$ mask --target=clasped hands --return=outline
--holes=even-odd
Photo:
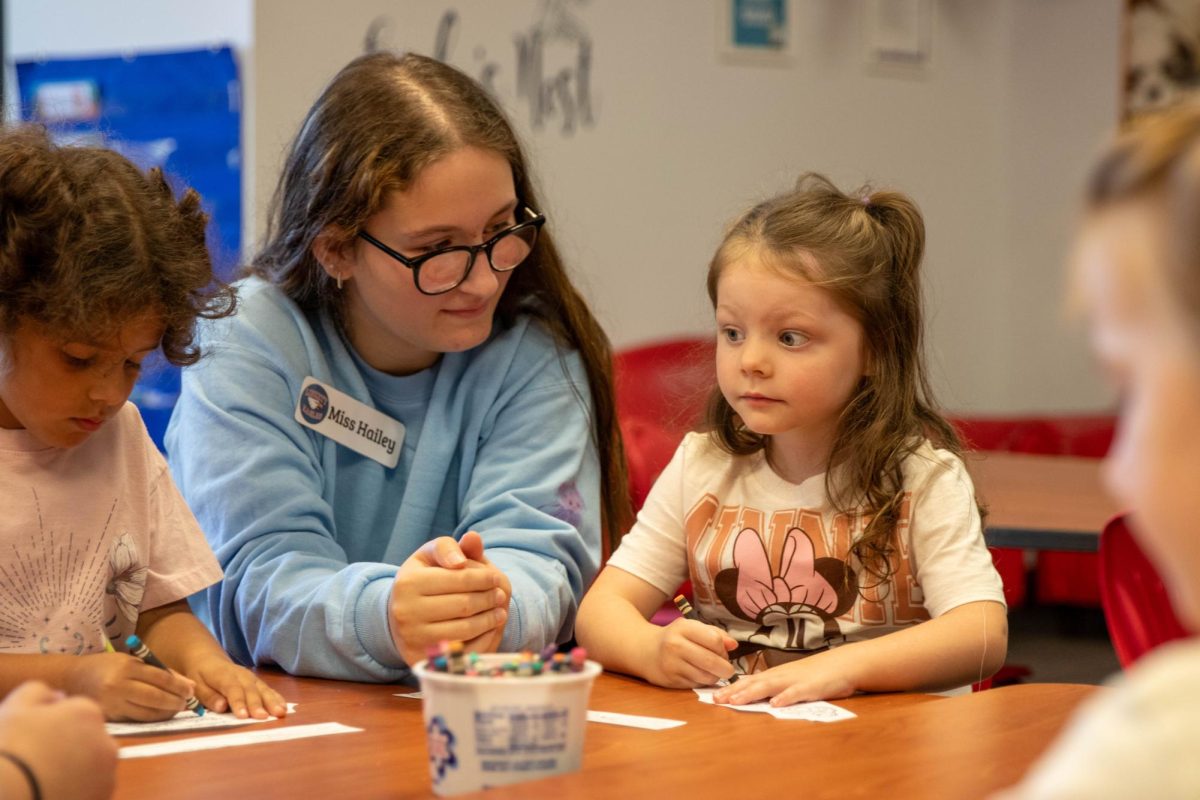
[[[443,640],[463,641],[465,651],[492,652],[499,648],[507,619],[511,585],[507,577],[485,557],[482,536],[471,530],[458,541],[450,537],[439,537],[421,546],[398,570],[393,584],[389,607],[389,625],[392,638],[406,663],[413,664],[425,657],[429,647]]]

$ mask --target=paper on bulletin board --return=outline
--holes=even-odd
[[[864,48],[868,67],[876,74],[906,77],[922,77],[928,68],[932,51],[932,33],[934,9],[931,0],[867,0],[864,10]]]

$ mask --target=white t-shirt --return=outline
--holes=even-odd
[[[762,453],[737,458],[721,451],[703,434],[688,434],[651,491],[634,526],[607,563],[643,579],[671,597],[686,578],[692,581],[694,608],[705,621],[725,629],[740,645],[730,656],[741,671],[754,672],[846,642],[874,638],[942,614],[960,605],[977,601],[1004,602],[1002,585],[984,541],[972,483],[959,457],[925,443],[903,463],[905,495],[896,532],[896,560],[892,576],[882,583],[848,560],[851,544],[861,537],[864,523],[861,513],[836,514],[826,495],[824,473],[796,485],[783,480],[771,469]]]
[[[104,651],[102,631],[119,650],[135,630],[138,613],[179,600],[220,580],[221,570],[196,521],[172,481],[165,461],[148,435],[136,407],[128,402],[117,415],[81,444],[70,449],[45,446],[27,431],[0,429],[0,617],[0,652],[84,654]]]
[[[1200,673],[1200,639],[1192,638],[1162,646],[1113,682],[1113,689],[1100,692],[1085,703],[1064,732],[1020,784],[1001,794],[996,800],[1098,800],[1136,798],[1160,800],[1193,800],[1200,797],[1200,695],[1195,683]]]

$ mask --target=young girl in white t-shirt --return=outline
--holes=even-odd
[[[153,720],[172,717],[194,698],[210,709],[261,718],[287,713],[281,697],[245,669],[234,664],[188,608],[186,597],[220,579],[220,568],[128,398],[145,359],[159,349],[173,365],[192,363],[200,356],[192,341],[195,318],[228,315],[235,305],[231,289],[215,281],[204,242],[206,219],[194,190],[177,200],[158,169],[145,175],[118,154],[102,149],[55,146],[40,128],[0,130],[0,499],[0,695],[32,677],[61,690],[94,698],[109,719]],[[125,652],[130,635],[137,635],[173,672],[151,666]]]
[[[716,701],[739,704],[768,699],[776,705],[882,691],[937,690],[961,686],[990,675],[1003,663],[1008,633],[1002,587],[983,540],[980,515],[956,434],[934,405],[924,368],[919,271],[924,244],[923,218],[909,197],[891,191],[842,193],[822,176],[805,175],[795,189],[753,207],[732,226],[710,265],[707,283],[717,322],[717,387],[708,406],[707,433],[687,436],[649,495],[638,519],[584,599],[577,624],[577,639],[604,665],[670,687],[702,686],[742,674],[715,694]],[[691,580],[698,619],[683,618],[661,627],[647,621],[684,580]]]

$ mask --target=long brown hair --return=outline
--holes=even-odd
[[[328,307],[337,319],[342,319],[341,296],[311,250],[321,232],[334,231],[331,248],[348,247],[391,192],[406,190],[426,166],[465,146],[496,152],[510,163],[518,201],[543,212],[522,148],[502,110],[481,86],[454,68],[426,56],[380,52],[357,57],[336,75],[309,111],[292,146],[272,200],[265,246],[247,270],[272,282],[303,308]],[[593,441],[601,464],[602,522],[611,547],[630,521],[631,513],[623,447],[615,415],[610,342],[567,274],[547,225],[528,260],[513,273],[496,310],[501,324],[510,325],[521,314],[535,315],[562,345],[579,351],[587,374],[592,400]]]
[[[710,264],[706,287],[715,308],[721,272],[740,254],[754,248],[777,266],[828,290],[862,326],[872,372],[864,377],[840,417],[825,476],[827,496],[837,511],[861,510],[867,522],[863,535],[851,546],[851,554],[881,582],[893,574],[894,534],[904,495],[902,463],[926,438],[958,455],[962,449],[957,435],[935,405],[924,361],[919,267],[924,249],[924,223],[913,200],[898,192],[860,189],[846,195],[824,177],[811,173],[801,176],[793,190],[756,205],[733,223]],[[711,438],[722,449],[738,456],[763,451],[769,438],[747,430],[718,389],[711,394],[706,416]]]
[[[218,318],[234,312],[234,290],[214,277],[205,239],[207,220],[198,193],[189,189],[177,200],[159,168],[144,174],[121,155],[101,148],[54,145],[43,127],[26,125],[0,131],[0,334],[9,335],[25,322],[32,322],[63,338],[90,341],[114,335],[124,323],[147,312],[159,314],[165,326],[160,348],[168,362],[183,367],[201,357],[193,339],[196,318]]]

